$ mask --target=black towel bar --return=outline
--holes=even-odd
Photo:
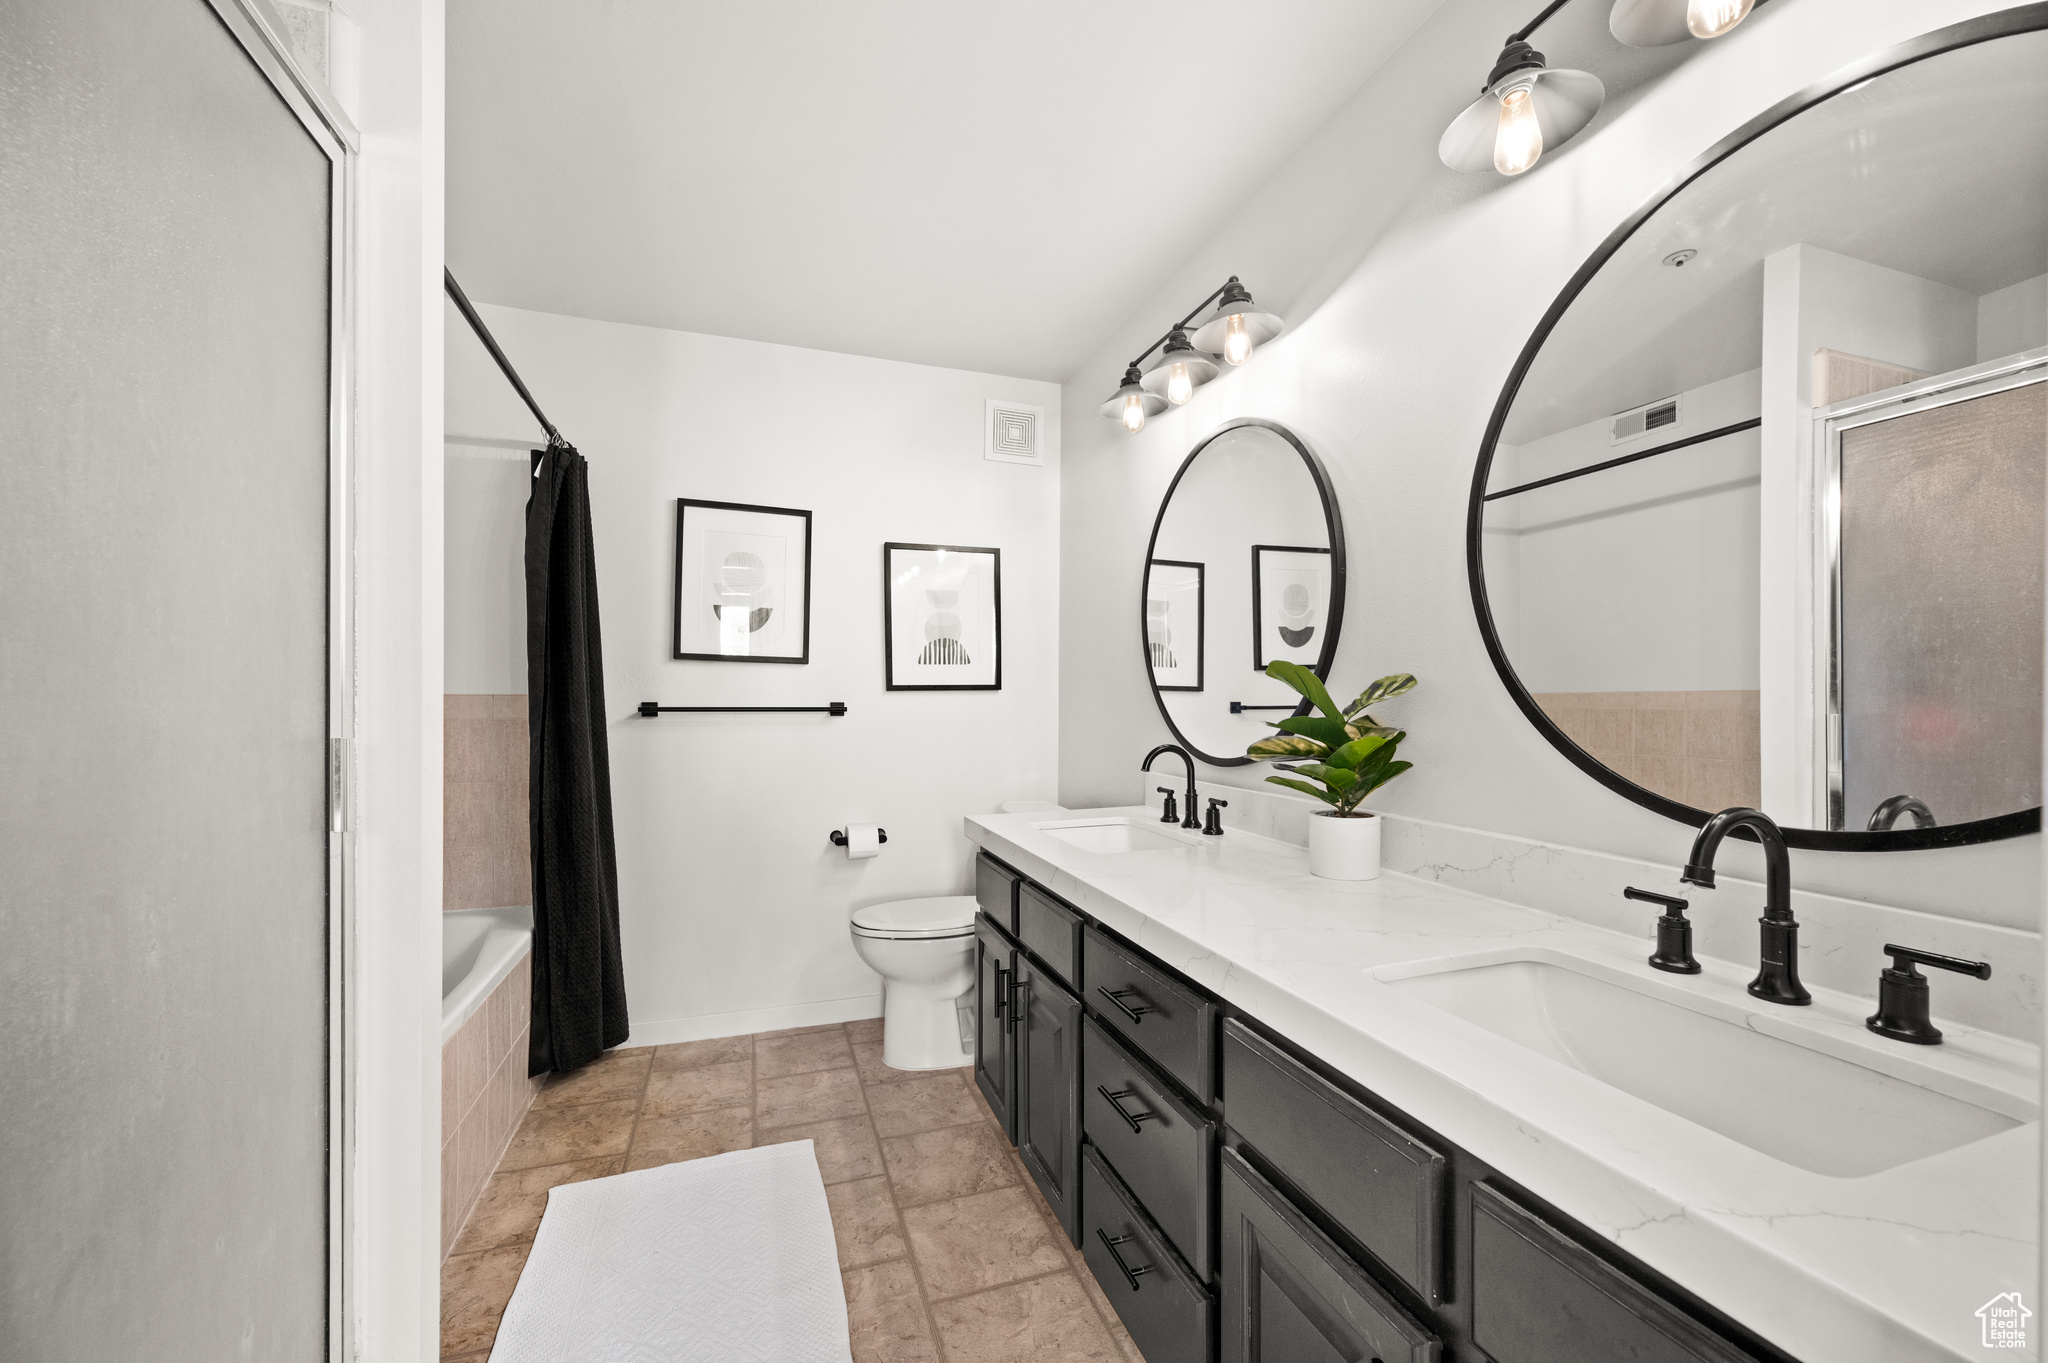
[[[1266,710],[1285,710],[1292,711],[1298,708],[1298,704],[1278,705],[1252,705],[1233,700],[1230,704],[1230,713],[1237,714],[1251,711]]]
[[[654,717],[662,713],[823,713],[835,716],[843,716],[848,712],[846,702],[835,701],[823,706],[663,706],[651,701],[639,703],[638,712],[641,717]]]

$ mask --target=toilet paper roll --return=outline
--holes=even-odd
[[[850,824],[846,828],[846,853],[849,859],[865,859],[877,856],[880,849],[880,828],[875,825]]]

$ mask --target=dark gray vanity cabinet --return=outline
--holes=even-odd
[[[975,890],[979,910],[1007,933],[1014,935],[1017,929],[1016,908],[1020,888],[1025,882],[1020,875],[985,852],[977,857],[975,869]]]
[[[1018,889],[1016,935],[1021,945],[1069,988],[1078,988],[1081,978],[1081,917],[1075,910],[1033,884],[1024,881]]]
[[[1084,973],[1089,1007],[1138,1050],[1205,1106],[1215,1100],[1215,1046],[1219,1007],[1215,1000],[1198,990],[1173,979],[1135,950],[1113,940],[1092,925],[1083,932]]]
[[[1149,1363],[1203,1363],[1212,1356],[1214,1306],[1211,1293],[1178,1259],[1143,1206],[1094,1148],[1083,1152],[1083,1254],[1092,1274]]]
[[[1017,949],[1006,933],[984,916],[977,916],[975,940],[975,1001],[976,1030],[974,1079],[1008,1138],[1016,1141],[1016,1044],[1011,1007],[1017,962]]]
[[[1080,1244],[1081,1042],[1083,1019],[1081,1002],[1031,956],[1020,951],[1016,963],[1015,1022],[1015,1140],[1021,1160],[1072,1242]]]
[[[1175,1250],[1206,1280],[1213,1271],[1213,1219],[1214,1159],[1218,1126],[1204,1111],[1187,1101],[1164,1078],[1091,1018],[1084,1024],[1082,1109],[1084,1133],[1163,1230]]]

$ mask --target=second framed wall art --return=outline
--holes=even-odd
[[[1001,688],[1000,550],[994,548],[886,543],[884,549],[884,619],[886,686],[888,690],[997,690]]]

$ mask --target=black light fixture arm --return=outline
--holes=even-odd
[[[547,434],[549,447],[573,448],[541,411],[532,395],[450,271],[444,265],[444,289],[511,385]]]
[[[1525,26],[1508,37],[1507,41],[1509,45],[1524,42],[1544,23],[1564,6],[1570,0],[1554,0]]]
[[[1204,310],[1221,298],[1235,286],[1242,293],[1243,287],[1238,276],[1233,275],[1165,333],[1158,338],[1130,362],[1130,368],[1135,369],[1170,340],[1175,332],[1185,330]]]

